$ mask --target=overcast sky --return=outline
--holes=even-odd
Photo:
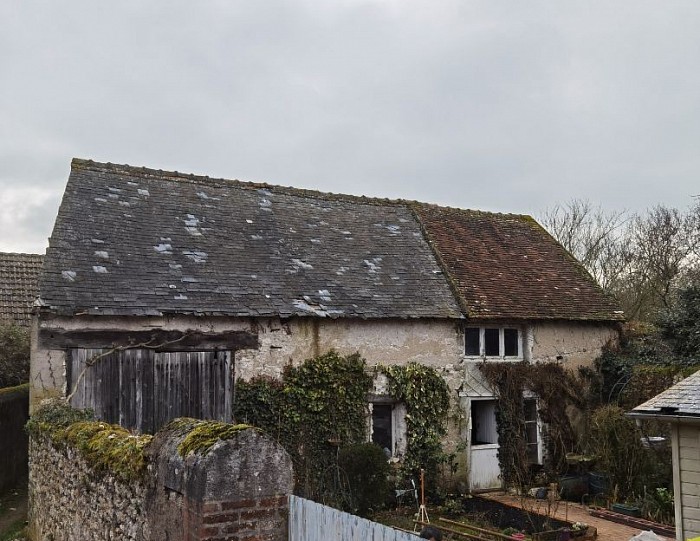
[[[0,251],[44,252],[73,157],[355,194],[408,198],[460,207],[533,214],[572,198],[586,198],[612,209],[642,210],[657,203],[686,208],[700,191],[700,1],[470,1],[410,0],[188,1],[2,0],[0,14]]]

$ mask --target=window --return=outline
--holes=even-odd
[[[518,358],[522,357],[522,349],[519,329],[515,328],[493,327],[467,327],[465,330],[465,355],[472,357],[485,357]]]
[[[370,404],[371,415],[370,436],[370,441],[376,443],[384,450],[388,457],[395,457],[404,454],[406,449],[406,409],[404,404],[379,401]]]

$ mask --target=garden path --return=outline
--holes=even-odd
[[[589,515],[586,507],[580,504],[563,501],[559,501],[554,516],[555,518],[572,522],[582,522],[597,528],[598,534],[597,541],[627,541],[639,533],[639,529],[634,528]],[[517,496],[501,492],[479,493],[480,497],[497,501],[501,503],[547,515],[547,501],[530,498],[523,499]],[[662,537],[664,539],[671,539]]]

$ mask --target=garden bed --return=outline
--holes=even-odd
[[[502,530],[508,528],[512,528],[532,534],[549,530],[554,530],[571,526],[570,523],[531,512],[493,500],[474,496],[464,499],[464,515],[468,517],[491,524],[495,528]]]
[[[428,507],[428,512],[432,522],[440,527],[439,517],[445,517],[455,521],[502,532],[507,529],[526,532],[530,536],[536,533],[544,533],[545,537],[540,539],[551,539],[547,535],[554,530],[569,528],[573,525],[568,522],[551,518],[497,501],[477,496],[473,496],[464,498],[445,507]],[[384,511],[373,516],[372,520],[388,525],[408,530],[413,530],[414,520],[417,509],[413,507],[404,507],[389,511]],[[558,540],[558,535],[552,538]]]

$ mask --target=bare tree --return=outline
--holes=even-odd
[[[651,209],[644,215],[635,215],[631,228],[630,241],[634,251],[634,256],[628,284],[633,288],[629,316],[642,319],[652,319],[656,317],[658,310],[668,308],[673,294],[685,275],[694,272],[697,268],[698,241],[700,234],[700,213],[695,208],[686,213],[660,205]]]
[[[541,218],[542,224],[573,256],[577,258],[604,289],[611,292],[627,270],[631,256],[627,241],[628,215],[623,211],[606,211],[600,206],[595,206],[589,200],[573,199],[566,203],[557,205],[544,213]]]
[[[659,205],[642,214],[608,211],[585,200],[574,199],[567,203],[558,205],[546,211],[541,218],[542,223],[556,239],[578,259],[605,290],[617,297],[629,319],[655,320],[660,310],[667,308],[679,286],[700,279],[700,199],[686,212]]]

